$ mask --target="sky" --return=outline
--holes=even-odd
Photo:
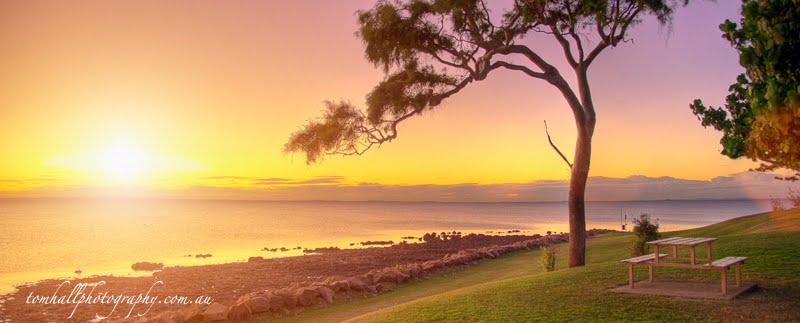
[[[363,107],[366,95],[384,75],[364,59],[363,46],[354,33],[357,28],[355,11],[372,7],[374,1],[67,1],[0,1],[0,196],[35,196],[137,192],[160,196],[286,199],[364,199],[414,200],[423,187],[435,187],[440,200],[470,200],[463,187],[479,188],[486,200],[564,200],[558,194],[530,193],[537,190],[503,191],[509,187],[534,186],[568,179],[569,169],[547,143],[543,123],[546,119],[553,139],[570,157],[576,135],[570,110],[558,92],[546,83],[512,71],[495,71],[485,81],[474,83],[431,112],[403,123],[397,140],[357,157],[331,157],[319,164],[307,165],[302,155],[286,155],[281,151],[290,134],[322,112],[324,100],[346,100]],[[727,178],[753,178],[763,186],[762,177],[741,174],[756,163],[720,156],[719,133],[702,128],[687,106],[697,97],[713,105],[722,104],[727,88],[742,71],[735,51],[723,40],[717,26],[726,19],[739,20],[739,1],[702,1],[678,9],[672,26],[662,26],[648,18],[632,33],[633,41],[605,51],[593,64],[589,73],[598,121],[594,137],[590,187],[611,178],[622,181],[671,178],[678,183],[712,183]],[[558,47],[546,36],[533,36],[525,41],[564,71],[567,66]],[[616,199],[644,190],[629,184],[631,192],[589,191],[595,199]],[[728,198],[737,195],[721,189],[713,198]],[[502,10],[503,2],[491,2],[496,13]],[[350,193],[336,195],[337,187]]]

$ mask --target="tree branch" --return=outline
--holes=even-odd
[[[550,29],[552,30],[552,33],[563,49],[566,58],[570,66],[574,68],[578,66],[578,62],[575,59],[573,55],[571,50],[571,46],[569,42],[560,32],[555,25],[550,25]],[[582,49],[581,51],[581,60],[582,58]]]
[[[547,77],[544,73],[536,72],[532,70],[525,66],[513,64],[503,61],[497,61],[491,64],[492,69],[499,67],[503,67],[510,70],[514,70],[521,71],[530,76],[535,78],[544,79]]]
[[[572,168],[572,165],[565,156],[555,145],[551,139],[547,127],[546,119],[544,122],[547,138],[551,146],[559,155],[570,168]]]

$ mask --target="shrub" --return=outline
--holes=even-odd
[[[780,211],[785,210],[785,208],[781,199],[777,198],[771,198],[770,200],[771,206],[773,211]]]
[[[551,246],[541,246],[540,249],[541,251],[540,262],[544,270],[549,272],[555,270],[556,254],[556,249]]]
[[[660,225],[656,222],[652,221],[650,215],[645,213],[637,217],[634,217],[632,221],[634,225],[633,232],[636,236],[636,240],[632,246],[632,256],[640,256],[649,253],[649,247],[645,242],[657,240],[659,236],[658,230]]]
[[[793,208],[800,208],[800,191],[796,191],[790,187],[789,188],[789,195],[788,197],[793,206]]]

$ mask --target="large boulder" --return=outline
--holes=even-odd
[[[232,321],[240,321],[249,318],[252,314],[251,310],[246,303],[241,303],[231,307],[228,313],[227,318]]]
[[[357,277],[350,277],[345,281],[347,282],[350,289],[356,291],[362,291],[366,290],[367,286],[367,283],[366,283],[361,279]]]
[[[377,283],[379,284],[371,285],[367,286],[367,291],[368,291],[373,294],[377,294],[376,295],[383,292],[384,290],[384,285],[381,283]]]
[[[285,311],[286,309],[286,299],[284,296],[275,294],[271,294],[266,297],[268,299],[270,307],[270,310],[277,313],[281,313]]]
[[[298,298],[296,294],[284,294],[284,301],[285,307],[286,309],[291,310],[295,309],[298,305]]]
[[[203,321],[203,314],[202,316],[203,309],[200,305],[195,304],[181,310],[182,315],[183,319],[183,323],[197,323]]]
[[[336,281],[329,285],[328,286],[328,287],[337,292],[344,291],[346,291],[350,289],[350,285],[346,279],[342,280],[340,280]]]
[[[184,321],[183,315],[179,312],[168,311],[160,313],[151,319],[151,322],[156,323],[178,323]]]
[[[335,292],[331,289],[325,286],[320,286],[316,289],[318,289],[319,294],[324,301],[328,304],[332,304],[334,302],[334,298]]]
[[[410,276],[414,277],[418,277],[422,275],[424,272],[424,270],[421,264],[417,263],[415,263],[407,265],[408,271]]]
[[[380,272],[374,269],[369,272],[363,275],[359,276],[360,279],[368,285],[373,284],[379,280],[380,278]]]
[[[297,295],[297,301],[300,306],[309,306],[313,304],[316,298],[319,294],[319,292],[316,288],[308,287],[304,287],[296,290],[295,295]]]
[[[383,270],[382,281],[385,282],[399,283],[403,283],[409,280],[412,277],[408,275],[395,268],[387,268]]]
[[[444,267],[444,263],[440,260],[433,260],[425,262],[422,265],[424,271],[431,271],[431,270],[439,268]]]
[[[271,307],[270,303],[268,298],[258,296],[260,297],[254,297],[249,299],[244,303],[251,309],[252,313],[261,313],[269,311]]]
[[[227,306],[215,302],[206,307],[202,314],[205,321],[221,321],[226,319],[230,308]]]

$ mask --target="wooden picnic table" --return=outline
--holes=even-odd
[[[653,266],[666,267],[673,267],[693,269],[709,269],[720,270],[721,274],[721,288],[722,294],[727,294],[727,285],[725,271],[730,267],[735,266],[737,287],[741,287],[741,275],[740,266],[748,257],[737,257],[731,256],[716,260],[712,260],[712,242],[718,240],[717,238],[695,237],[674,237],[646,242],[646,244],[655,246],[654,253],[637,257],[621,260],[629,265],[629,282],[630,288],[634,288],[634,284],[633,265],[645,265],[649,267],[649,282],[653,283]],[[707,244],[707,254],[706,258],[696,259],[695,247],[703,244]],[[683,246],[689,247],[690,253],[690,258],[680,257],[678,253],[678,247]],[[668,254],[659,252],[660,247],[668,247],[672,246],[672,257]],[[708,262],[701,265],[696,264],[697,260],[702,260]],[[684,262],[689,260],[689,265]]]
[[[702,244],[707,244],[707,254],[706,261],[711,262],[712,260],[712,242],[719,239],[715,238],[705,238],[701,237],[695,238],[674,237],[647,242],[645,243],[649,245],[653,245],[655,249],[654,253],[658,255],[660,246],[672,246],[673,256],[666,259],[681,260],[686,260],[686,258],[682,258],[678,256],[678,246],[688,246],[690,249],[690,263],[693,267],[696,263],[696,256],[695,247]],[[655,257],[654,262],[659,263],[659,257]]]

